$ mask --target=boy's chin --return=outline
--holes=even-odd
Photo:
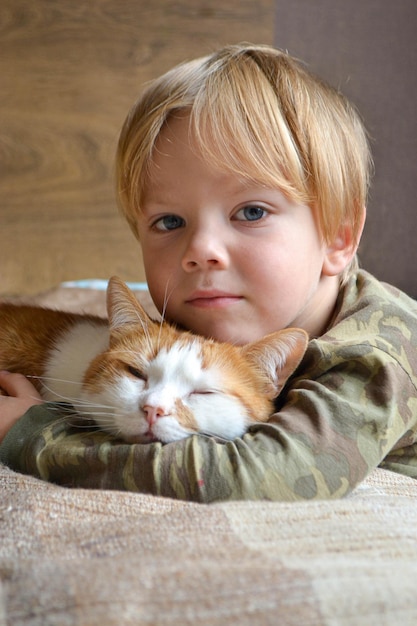
[[[231,325],[217,325],[209,329],[205,329],[204,333],[198,333],[222,343],[230,343],[234,345],[245,345],[251,342],[261,339],[266,333],[259,332],[257,333],[249,325],[236,323]]]

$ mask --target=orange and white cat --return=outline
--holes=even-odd
[[[168,323],[151,320],[128,287],[117,276],[109,280],[107,295],[108,321],[90,316],[73,314],[37,307],[8,304],[0,305],[0,368],[22,373],[30,377],[46,401],[63,401],[71,403],[79,415],[93,419],[100,428],[128,442],[145,442],[157,440],[166,443],[199,433],[230,439],[241,436],[251,423],[267,420],[273,411],[273,401],[303,357],[308,341],[307,333],[299,329],[286,329],[269,335],[259,341],[243,346],[219,343],[176,328]]]

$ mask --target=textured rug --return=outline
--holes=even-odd
[[[414,588],[417,575],[417,484],[413,480],[378,469],[346,500],[302,503],[235,502],[201,505],[144,495],[112,491],[71,490],[17,474],[4,467],[0,469],[0,624],[17,626],[166,624],[243,625],[283,624],[288,625],[415,625],[417,621],[417,596]]]

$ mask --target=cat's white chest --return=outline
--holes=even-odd
[[[42,394],[46,401],[65,401],[69,402],[76,401],[80,398],[83,378],[85,371],[92,360],[109,345],[109,332],[107,326],[83,320],[72,327],[58,340],[48,359],[43,378],[44,390]]]

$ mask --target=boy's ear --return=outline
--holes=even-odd
[[[360,226],[355,237],[353,233],[351,225],[346,223],[341,225],[337,234],[333,241],[327,247],[325,257],[323,264],[322,273],[327,276],[333,276],[341,274],[348,265],[354,256],[357,250],[364,226],[366,215],[366,210],[364,209],[362,214]]]

